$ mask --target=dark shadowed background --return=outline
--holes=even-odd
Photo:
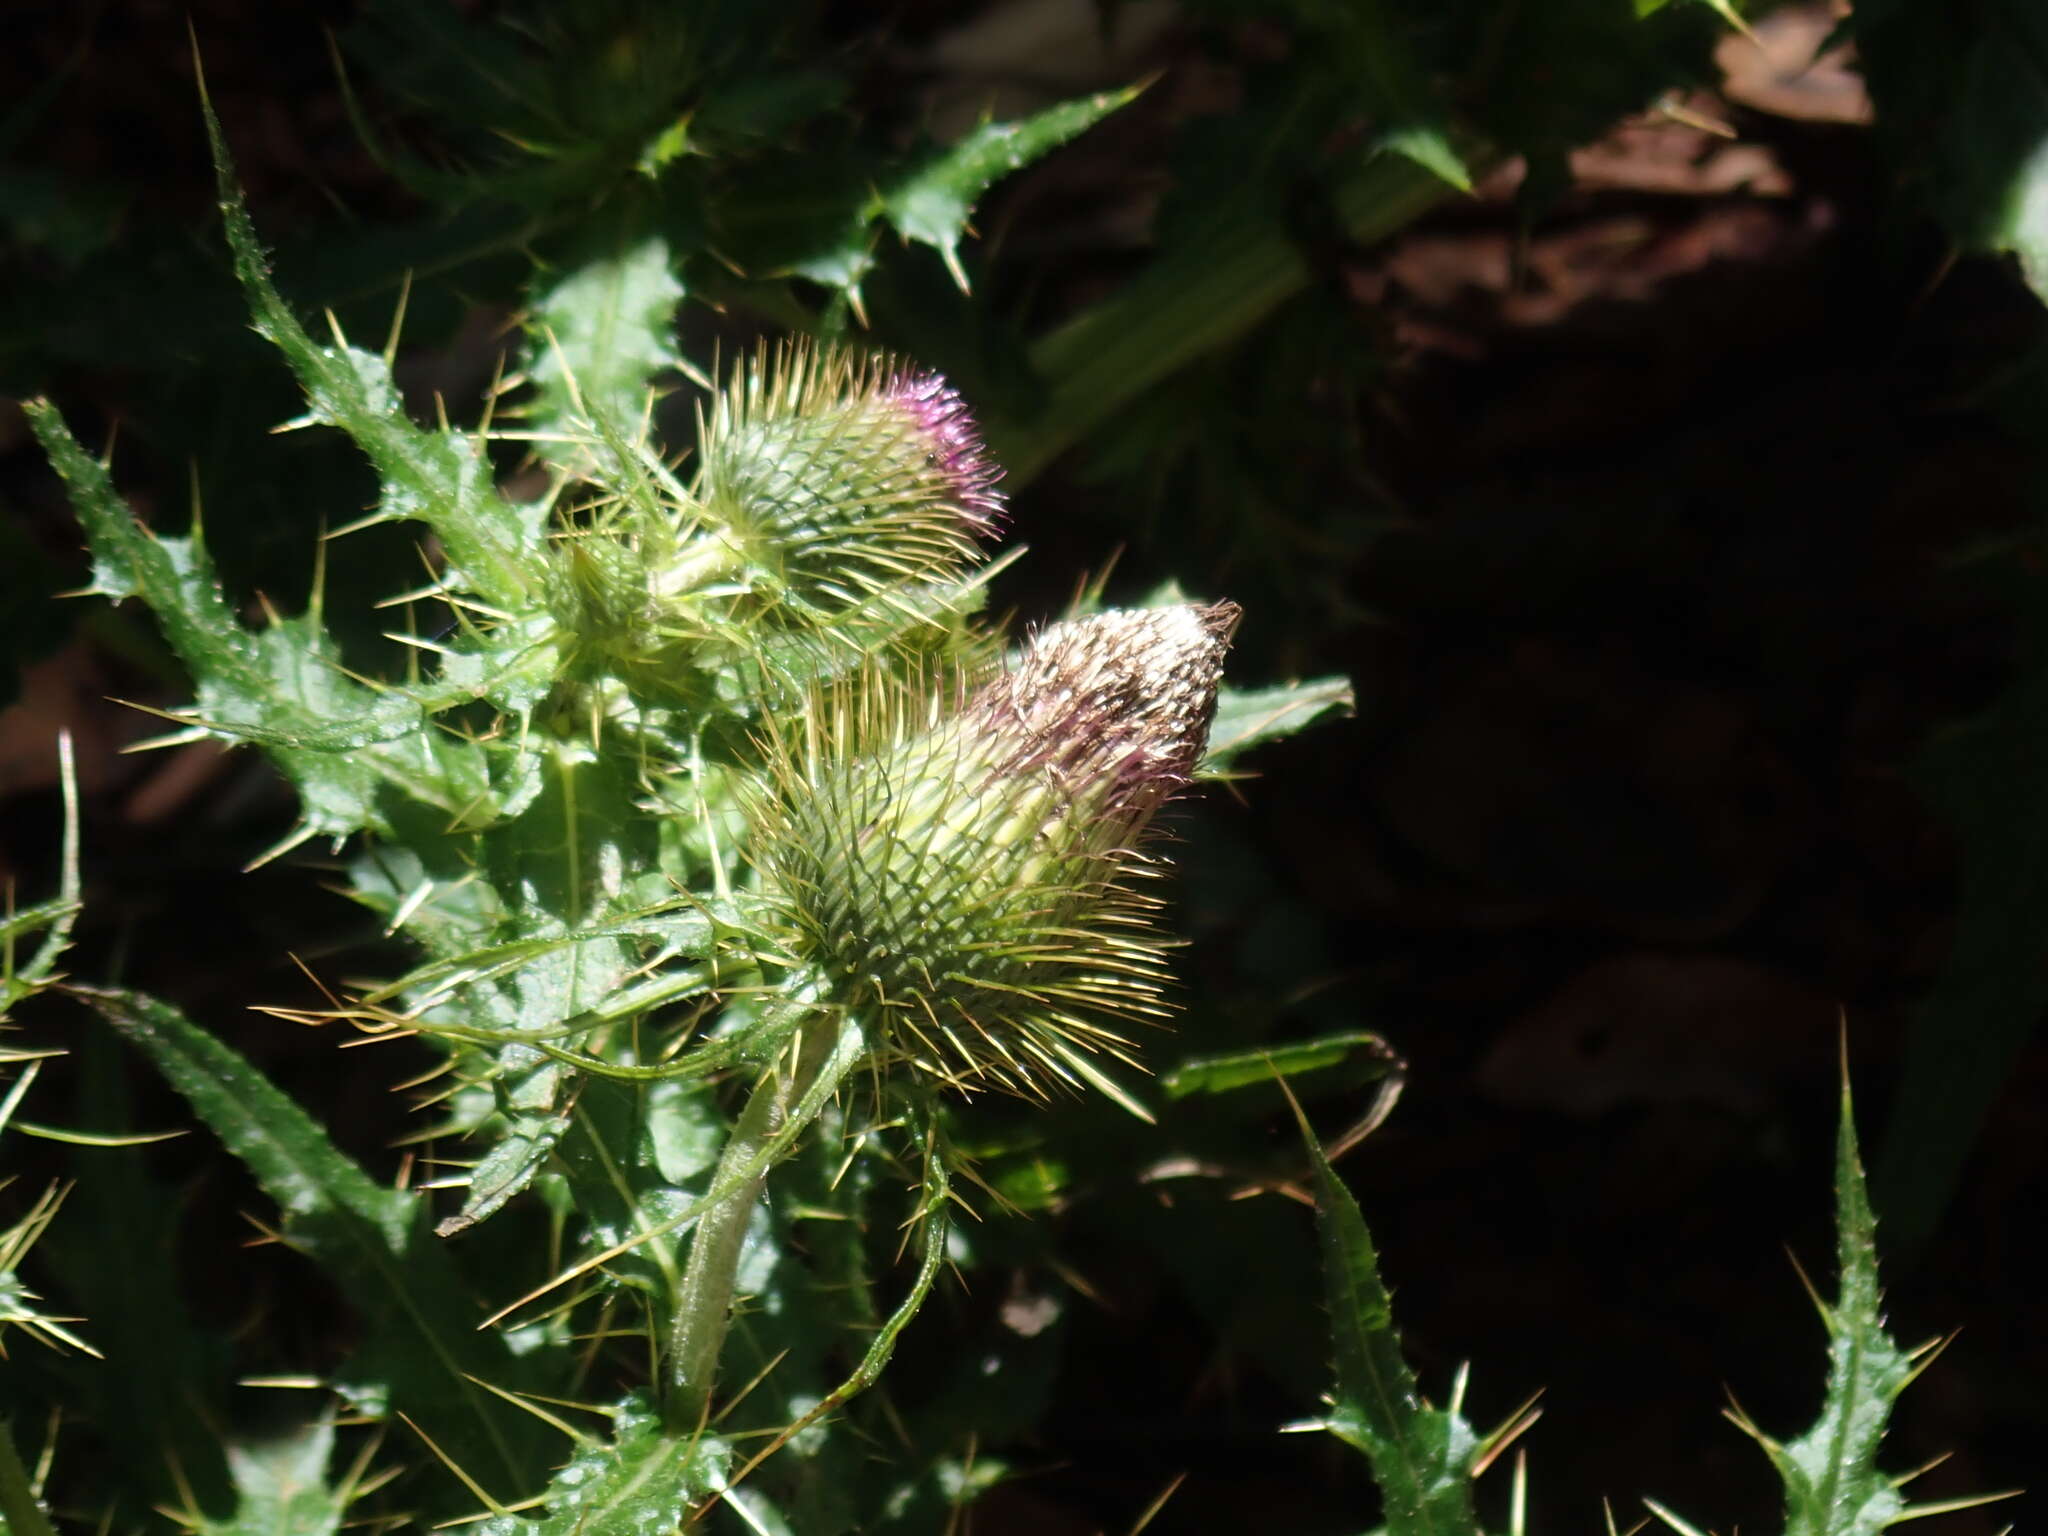
[[[1266,208],[1306,276],[1255,321],[1103,417],[1014,491],[1013,533],[1031,552],[999,580],[999,604],[1033,620],[1060,610],[1085,572],[1132,600],[1168,581],[1245,606],[1234,680],[1349,675],[1358,713],[1261,752],[1248,781],[1208,791],[1177,816],[1185,1021],[1154,1061],[1349,1027],[1383,1031],[1412,1069],[1398,1112],[1340,1165],[1377,1236],[1413,1361],[1435,1394],[1470,1360],[1474,1418],[1489,1424],[1540,1388],[1545,1416],[1528,1439],[1536,1530],[1633,1524],[1645,1493],[1718,1530],[1768,1521],[1776,1489],[1764,1459],[1719,1414],[1730,1393],[1767,1429],[1796,1430],[1819,1402],[1824,1338],[1787,1255],[1826,1276],[1838,1040],[1845,1023],[1900,1336],[1959,1335],[1899,1408],[1892,1465],[1955,1455],[1916,1487],[1924,1499],[2038,1481],[2048,1422],[2048,1059],[2028,1044],[2044,961],[2028,914],[2048,899],[2041,739],[2005,704],[2031,687],[2041,572],[2042,309],[2011,258],[1971,253],[1873,113],[1853,53],[1814,58],[1838,19],[1825,4],[1772,9],[1745,40],[1701,12],[1693,72],[1557,138],[1549,154],[1507,159],[1388,238],[1360,243],[1318,195],[1344,116],[1287,7],[919,3],[809,7],[789,29],[847,88],[834,112],[905,140],[1154,75],[1140,100],[988,197],[963,299],[933,251],[887,248],[862,297],[872,338],[948,369],[1005,442],[1032,421],[1029,339],[1131,282],[1158,248],[1243,201]],[[290,609],[306,600],[315,538],[375,491],[345,443],[267,430],[298,410],[286,372],[246,331],[219,240],[185,21],[286,291],[377,337],[413,269],[399,377],[419,406],[468,413],[508,347],[529,256],[562,231],[442,221],[364,147],[328,39],[375,50],[380,5],[15,3],[0,26],[0,340],[0,393],[53,395],[152,521],[180,525],[196,492],[231,589]],[[1316,1413],[1327,1349],[1299,1143],[1277,1094],[1219,1129],[1200,1100],[1152,1131],[1093,1110],[1058,1109],[1032,1133],[1076,1174],[1029,1217],[987,1217],[977,1280],[920,1317],[889,1379],[912,1415],[931,1361],[1004,1337],[1040,1384],[995,1452],[1017,1469],[973,1514],[978,1534],[1123,1532],[1182,1473],[1152,1531],[1356,1532],[1376,1517],[1358,1461],[1331,1440],[1275,1430]],[[85,796],[86,914],[69,972],[160,993],[249,1052],[374,1166],[406,1128],[404,1046],[361,1051],[246,1011],[309,999],[293,956],[331,976],[387,974],[402,964],[312,855],[241,871],[292,824],[290,793],[254,754],[120,752],[181,695],[180,674],[140,609],[55,600],[86,575],[70,513],[13,405],[0,409],[0,875],[32,900],[50,887],[59,838],[54,736],[72,732]],[[75,1211],[40,1288],[64,1306],[70,1277],[96,1266],[171,1263],[245,1375],[318,1368],[347,1334],[346,1305],[286,1252],[246,1247],[263,1200],[196,1135],[146,1154],[179,1203],[157,1250]],[[180,1108],[59,1003],[42,1005],[75,1053],[53,1073],[89,1124],[172,1125]],[[329,609],[378,657],[372,598],[415,579],[411,534],[389,527],[329,547]],[[349,57],[357,110],[382,132],[426,138],[416,79]],[[695,286],[684,350],[703,357],[791,319]],[[1931,1108],[1893,1110],[1929,1063],[1983,1059]],[[2017,931],[1955,970],[1961,933],[1990,910]],[[2025,1518],[2009,1504],[1945,1518],[1958,1534]],[[1941,745],[1989,709],[1993,751]],[[988,1141],[1034,1110],[982,1105]],[[1364,1102],[1314,1107],[1330,1138]]]

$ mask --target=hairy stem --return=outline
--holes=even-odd
[[[731,1133],[713,1176],[712,1189],[732,1187],[703,1214],[696,1227],[678,1298],[668,1354],[666,1417],[671,1433],[694,1433],[706,1419],[721,1350],[730,1324],[733,1292],[747,1229],[764,1188],[778,1138],[787,1148],[792,1116],[812,1116],[837,1084],[821,1082],[821,1074],[837,1078],[848,1069],[854,1054],[836,1049],[847,1024],[836,1014],[820,1014],[803,1022],[787,1056],[763,1073]]]

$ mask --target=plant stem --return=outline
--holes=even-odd
[[[773,1160],[773,1144],[790,1130],[790,1118],[818,1086],[828,1066],[838,1075],[850,1062],[837,1048],[848,1024],[836,1014],[819,1014],[802,1023],[786,1068],[779,1062],[763,1073],[732,1131],[713,1175],[712,1190],[740,1181],[706,1211],[696,1226],[678,1298],[668,1354],[666,1418],[671,1433],[695,1434],[707,1416],[722,1347],[730,1325],[732,1297],[746,1234]]]
[[[1033,345],[1031,361],[1047,392],[1042,407],[1027,420],[989,422],[988,441],[997,461],[1006,466],[1005,489],[1016,491],[1103,419],[1196,357],[1237,339],[1310,280],[1311,266],[1295,241],[1278,224],[1234,218],[1170,253],[1119,293],[1072,318]],[[1401,156],[1383,153],[1366,160],[1331,187],[1335,219],[1353,241],[1363,244],[1386,238],[1456,192],[1434,173]],[[1491,167],[1498,157],[1479,145],[1460,145],[1475,177]]]

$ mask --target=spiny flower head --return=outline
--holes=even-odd
[[[700,535],[737,557],[722,579],[742,582],[779,605],[805,615],[843,611],[903,583],[956,580],[980,558],[979,543],[1000,528],[1003,501],[994,487],[1001,472],[986,455],[964,401],[942,378],[886,357],[863,357],[799,342],[764,352],[739,369],[718,396],[701,434],[703,449],[691,497]]]
[[[868,1018],[891,1047],[939,1077],[968,1089],[989,1085],[1042,1094],[1046,1084],[1100,1081],[1087,1052],[1131,1058],[1114,1020],[1161,1015],[1165,967],[1149,901],[1131,882],[1151,868],[1139,848],[1156,810],[1193,775],[1204,747],[1222,663],[1239,610],[1225,604],[1114,612],[1051,626],[1033,638],[1014,665],[973,687],[904,699],[884,686],[819,701],[798,740],[776,753],[776,808],[764,827],[765,864],[786,911],[798,960],[818,973],[831,1000]]]
[[[734,370],[700,425],[699,467],[687,486],[643,446],[612,494],[591,504],[586,524],[554,542],[548,600],[571,670],[616,670],[656,695],[692,697],[712,676],[772,695],[881,650],[951,642],[968,608],[969,574],[1003,521],[998,469],[985,452],[964,401],[939,375],[887,358],[794,342],[760,352]]]

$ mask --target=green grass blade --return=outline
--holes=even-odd
[[[326,1270],[361,1314],[367,1336],[358,1371],[369,1365],[393,1408],[411,1416],[451,1458],[474,1474],[520,1492],[539,1462],[534,1444],[536,1422],[485,1392],[477,1380],[511,1385],[515,1364],[498,1334],[477,1331],[478,1309],[456,1276],[449,1254],[427,1233],[425,1207],[412,1197],[380,1186],[330,1141],[321,1127],[241,1056],[162,1002],[121,990],[77,989],[123,1037],[145,1054],[286,1213],[285,1236]]]
[[[1303,1138],[1311,1157],[1317,1201],[1317,1227],[1333,1333],[1336,1386],[1328,1428],[1366,1454],[1382,1496],[1384,1526],[1390,1536],[1479,1536],[1470,1487],[1481,1444],[1462,1416],[1424,1403],[1402,1351],[1392,1315],[1391,1298],[1379,1272],[1376,1251],[1359,1207],[1328,1162],[1304,1117],[1300,1117]]]
[[[230,1480],[216,1426],[225,1419],[229,1372],[227,1340],[194,1322],[179,1281],[191,1258],[186,1203],[153,1169],[154,1159],[145,1148],[74,1148],[67,1155],[71,1190],[61,1219],[51,1224],[43,1245],[68,1310],[83,1316],[90,1341],[105,1360],[66,1359],[69,1412],[91,1424],[103,1443],[121,1448],[119,1478],[107,1478],[102,1499],[135,1515],[152,1503],[178,1502],[216,1513],[229,1506]],[[126,1048],[106,1031],[82,1031],[69,1053],[77,1085],[69,1123],[109,1131],[136,1125]],[[119,1233],[122,1263],[107,1263],[108,1233]]]

